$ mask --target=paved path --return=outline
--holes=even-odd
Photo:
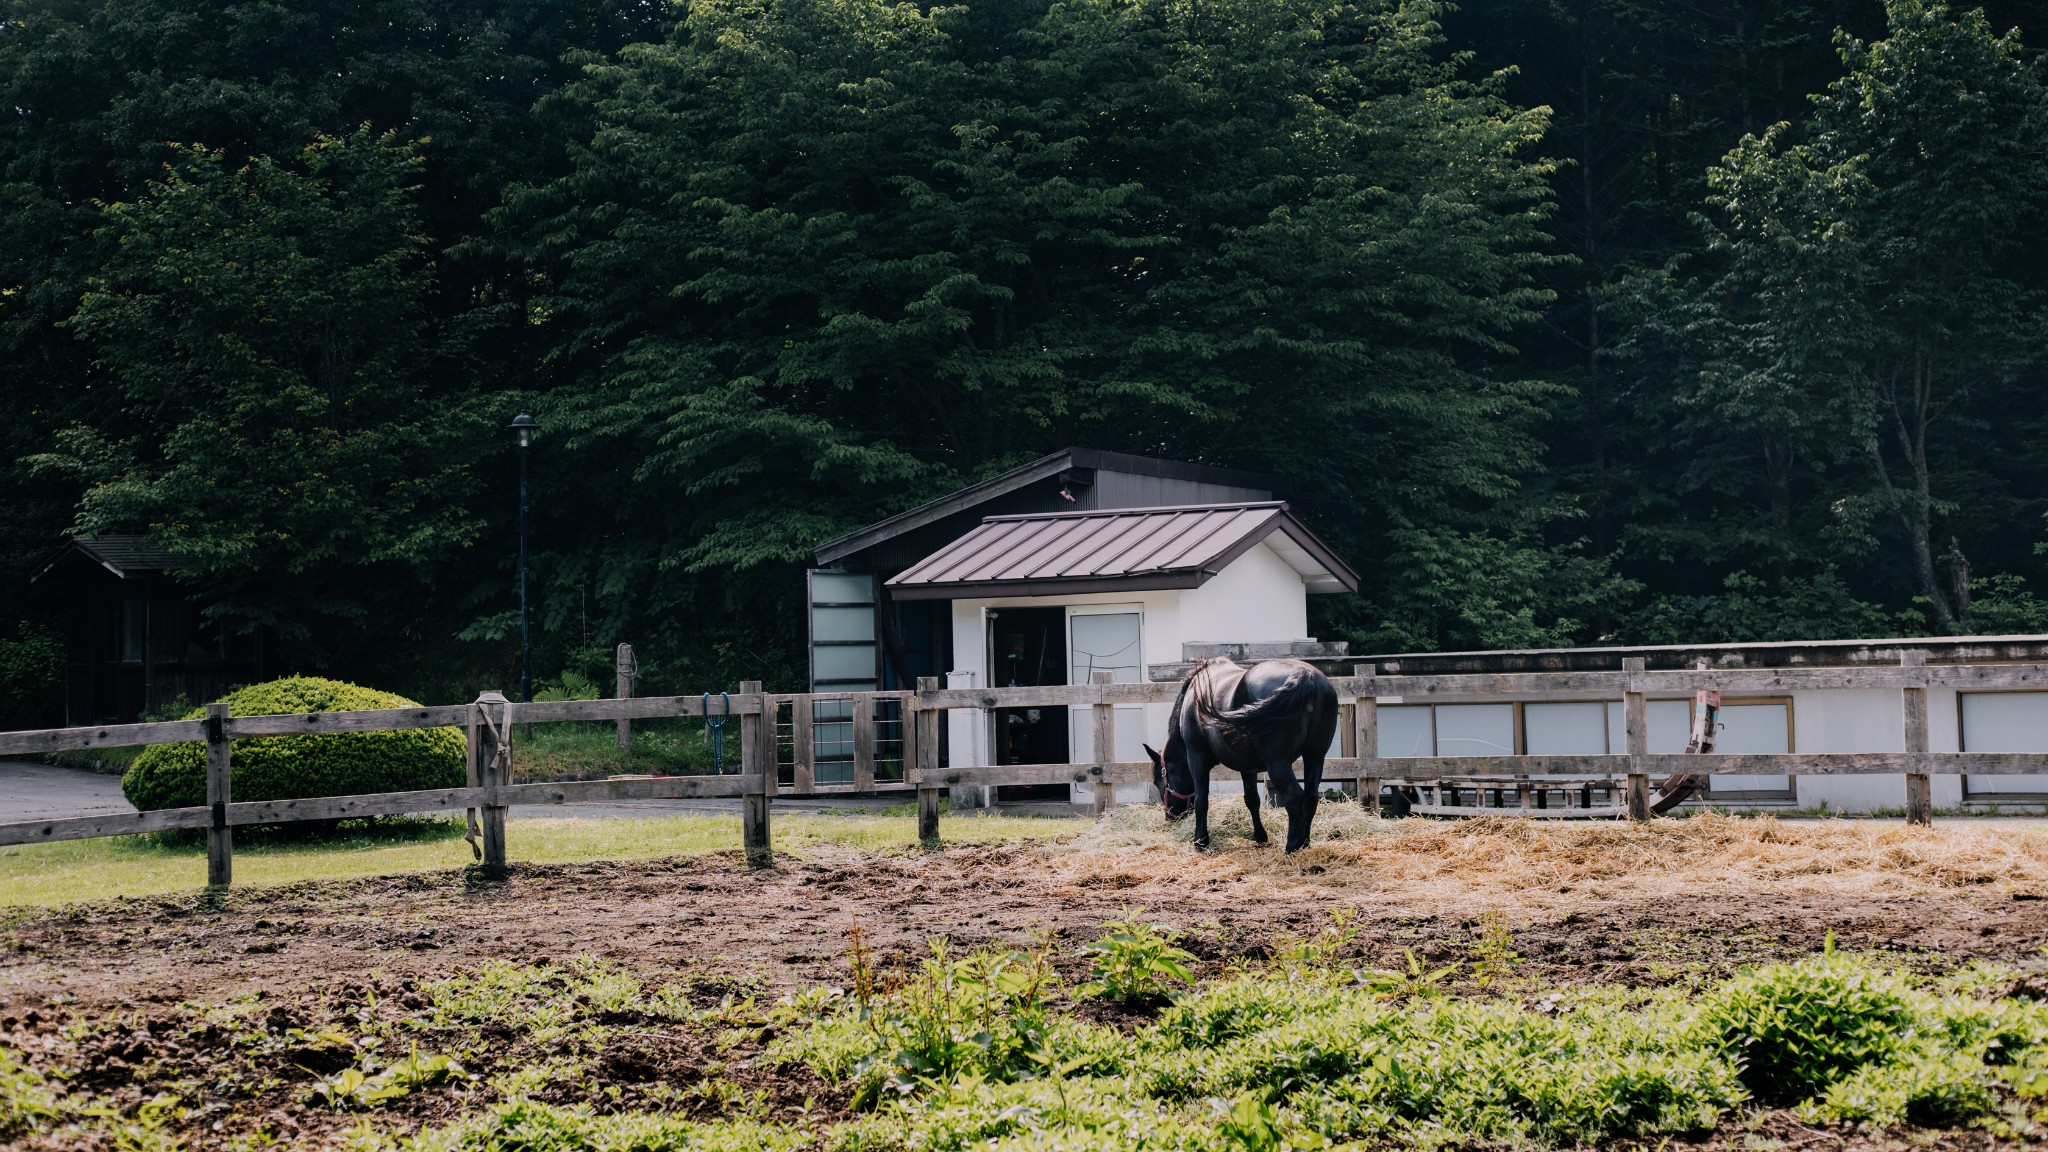
[[[77,816],[108,815],[135,811],[121,792],[119,777],[82,770],[15,761],[0,761],[0,822],[20,821]]]

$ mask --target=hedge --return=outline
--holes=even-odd
[[[240,802],[458,787],[465,783],[465,740],[457,728],[238,739],[231,743],[231,799]],[[242,688],[226,697],[230,716],[245,716],[420,707],[416,702],[396,695],[328,679],[295,677]],[[187,743],[149,747],[121,779],[128,801],[143,810],[200,806],[205,803],[205,745]],[[188,719],[203,718],[204,708],[189,713]]]

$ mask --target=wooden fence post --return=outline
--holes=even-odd
[[[916,714],[917,736],[916,741],[917,767],[921,773],[934,773],[938,770],[939,722],[944,710],[929,707],[922,698],[924,694],[939,691],[939,677],[919,677],[917,681],[918,698]],[[917,789],[918,840],[923,844],[934,847],[938,846],[940,788],[927,776],[920,777]]]
[[[632,644],[622,643],[617,646],[615,666],[616,678],[616,698],[623,700],[632,697],[632,682],[636,669]],[[617,746],[623,751],[631,752],[631,719],[622,717],[616,723]]]
[[[872,792],[875,784],[874,757],[875,752],[874,709],[875,698],[871,694],[855,692],[848,696],[852,721],[853,765],[853,791],[863,793]]]
[[[745,713],[741,718],[742,771],[748,782],[742,797],[742,830],[743,852],[750,866],[765,867],[772,864],[769,793],[766,782],[774,771],[772,710],[767,697],[762,695],[763,683],[758,681],[744,681],[739,686],[741,695],[754,695],[760,698],[760,711]]]
[[[1093,735],[1093,757],[1098,776],[1093,786],[1093,814],[1099,817],[1114,806],[1116,785],[1112,777],[1115,754],[1114,706],[1106,699],[1099,696],[1091,706]],[[1113,682],[1113,671],[1096,670],[1091,673],[1091,686],[1101,691]]]
[[[1929,744],[1927,688],[1922,685],[1903,688],[1904,752],[1916,758],[1915,770],[1909,769],[1905,777],[1905,802],[1907,823],[1926,826],[1932,823],[1931,779],[1926,769]],[[1900,653],[1900,665],[1908,667],[1923,667],[1926,655],[1919,652]]]
[[[232,882],[232,831],[227,821],[227,807],[231,800],[231,745],[224,728],[229,709],[225,703],[207,704],[204,717],[207,748],[207,802],[211,812],[211,821],[208,833],[208,887],[225,889]]]
[[[493,879],[503,878],[507,867],[506,834],[506,806],[497,802],[496,790],[509,783],[510,744],[512,736],[510,703],[501,691],[484,691],[471,706],[470,745],[477,785],[486,791],[481,809],[482,861],[484,875]]]
[[[1381,784],[1379,763],[1377,696],[1368,682],[1362,686],[1356,696],[1352,717],[1354,754],[1359,760],[1358,795],[1361,803],[1368,805],[1374,815],[1378,815]],[[1370,682],[1376,675],[1376,664],[1362,664],[1353,666],[1353,677]]]
[[[1651,818],[1648,781],[1642,758],[1647,756],[1647,714],[1644,694],[1637,690],[1633,675],[1646,672],[1646,658],[1633,657],[1623,659],[1623,671],[1632,675],[1624,692],[1624,735],[1629,764],[1626,792],[1627,815],[1631,821],[1646,822]]]

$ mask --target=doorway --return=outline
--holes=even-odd
[[[998,687],[1065,685],[1067,676],[1066,613],[1064,607],[990,609],[988,627],[989,683]],[[1070,763],[1067,707],[1060,706],[992,709],[992,748],[996,765]],[[999,800],[1068,799],[1068,785],[1003,787],[999,791]]]

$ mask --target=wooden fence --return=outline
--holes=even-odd
[[[1150,783],[1151,764],[1115,760],[1114,707],[1172,702],[1177,683],[1113,683],[1100,671],[1089,685],[943,690],[934,677],[920,680],[917,692],[770,694],[751,681],[730,697],[730,714],[740,720],[738,775],[627,778],[531,784],[511,783],[514,725],[704,716],[702,695],[521,703],[487,692],[471,705],[234,718],[216,703],[201,720],[0,733],[0,756],[197,741],[207,747],[207,804],[197,807],[0,825],[0,846],[203,827],[209,834],[209,884],[230,883],[234,826],[466,809],[478,812],[484,867],[496,873],[506,865],[505,812],[510,804],[731,797],[742,800],[742,844],[750,862],[771,860],[770,803],[774,797],[898,791],[916,793],[918,839],[936,841],[941,790],[952,786],[1092,785],[1097,810],[1112,804],[1117,783]],[[1618,671],[1508,674],[1378,675],[1370,664],[1333,679],[1342,701],[1341,754],[1326,761],[1324,780],[1357,783],[1360,795],[1377,796],[1382,783],[1403,783],[1434,794],[1423,810],[1454,810],[1462,792],[1493,793],[1497,809],[1512,792],[1521,814],[1650,816],[1651,777],[1684,774],[1904,774],[1909,820],[1931,820],[1930,774],[2048,774],[2048,754],[1928,752],[1928,689],[2048,690],[2048,664],[1928,665],[1909,652],[1896,667],[1646,670],[1641,659],[1626,659]],[[1822,689],[1891,689],[1903,693],[1903,751],[1894,753],[1650,754],[1647,745],[1646,700],[1651,695],[1688,695],[1702,688],[1749,696]],[[465,730],[468,753],[464,788],[276,801],[234,802],[230,785],[231,741],[238,739],[453,726]],[[1623,702],[1626,752],[1614,755],[1385,758],[1378,753],[1379,704],[1581,700],[1611,701]],[[1083,706],[1091,711],[1092,757],[1069,765],[939,766],[939,720],[950,709]],[[843,782],[821,781],[817,718],[848,726]],[[1559,797],[1558,808],[1531,807],[1531,797]],[[725,697],[714,697],[713,714],[723,714]],[[786,711],[789,755],[781,756]],[[1610,802],[1595,810],[1596,790]]]

